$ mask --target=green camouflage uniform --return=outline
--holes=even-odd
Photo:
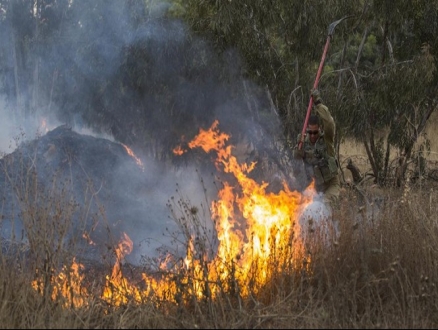
[[[335,130],[335,123],[327,107],[324,104],[320,103],[314,107],[319,116],[323,129],[318,139],[314,145],[311,144],[308,136],[306,136],[301,150],[294,148],[293,152],[294,158],[302,158],[304,162],[307,177],[315,180],[315,188],[317,192],[322,192],[325,200],[333,209],[338,202],[340,191],[340,181],[338,171],[338,165],[336,157],[334,144]],[[301,133],[298,136],[298,143],[301,138]]]

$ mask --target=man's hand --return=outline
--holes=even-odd
[[[322,102],[322,100],[318,89],[313,89],[311,92],[311,96],[313,99],[314,104],[316,105]]]

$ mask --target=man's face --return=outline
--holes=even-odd
[[[319,125],[308,125],[307,130],[308,131],[306,131],[309,137],[309,141],[313,144],[318,140],[319,136]]]

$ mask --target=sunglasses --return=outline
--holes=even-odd
[[[307,134],[311,135],[315,135],[319,134],[319,130],[312,130],[314,131],[310,130],[305,131],[307,132]]]

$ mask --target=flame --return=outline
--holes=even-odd
[[[173,153],[178,156],[180,156],[184,154],[187,150],[184,150],[181,146],[177,146],[173,149]],[[186,138],[184,135],[182,136],[181,137],[182,144],[186,139]]]
[[[50,285],[48,287],[51,291],[51,297],[54,301],[62,297],[64,300],[64,306],[78,308],[87,305],[87,299],[89,295],[88,290],[82,285],[85,275],[79,273],[85,267],[81,264],[77,263],[74,258],[69,270],[65,265],[62,271],[56,276],[52,278]],[[40,279],[32,281],[32,287],[36,290],[42,293],[44,292],[45,286],[43,281]]]
[[[115,248],[116,260],[111,276],[106,276],[106,285],[103,291],[102,298],[103,299],[112,305],[117,306],[125,304],[132,299],[137,302],[141,302],[142,296],[141,291],[133,285],[131,285],[127,279],[123,277],[121,266],[124,257],[132,252],[133,246],[133,242],[126,233],[123,233],[123,237],[117,247]]]
[[[144,171],[144,164],[142,162],[135,154],[132,150],[132,149],[125,145],[126,144],[121,143],[122,145],[125,149],[128,154],[129,155],[134,158],[138,166]]]
[[[213,150],[218,151],[218,158],[222,157],[226,154],[230,154],[229,146],[226,150],[224,150],[225,142],[229,139],[229,135],[225,133],[218,132],[217,126],[219,124],[218,120],[215,120],[209,130],[205,130],[201,129],[198,135],[196,138],[187,144],[191,148],[200,147],[207,153]]]
[[[178,146],[174,148],[173,151],[174,154],[180,156],[185,153],[185,149],[184,151],[181,146]]]
[[[193,234],[187,239],[186,254],[185,258],[175,260],[169,255],[159,262],[155,274],[141,274],[142,283],[141,289],[123,277],[121,265],[124,257],[132,252],[133,244],[128,235],[124,233],[119,244],[115,248],[116,261],[110,276],[106,276],[106,284],[101,297],[113,306],[120,306],[129,302],[140,303],[146,299],[158,302],[165,301],[180,303],[196,297],[200,299],[207,297],[214,299],[219,293],[236,293],[243,298],[258,293],[277,276],[296,269],[301,270],[311,260],[305,254],[299,226],[298,218],[304,208],[313,201],[314,189],[312,183],[303,194],[290,190],[284,181],[282,191],[276,193],[266,192],[267,183],[263,182],[259,183],[247,176],[255,167],[257,163],[239,164],[232,152],[232,147],[226,144],[230,136],[218,130],[219,121],[215,121],[208,130],[201,129],[198,135],[188,143],[189,148],[201,148],[206,152],[217,152],[215,163],[218,169],[230,174],[235,178],[235,183],[224,182],[223,187],[218,193],[218,199],[210,204],[210,208],[218,239],[218,245],[213,257],[207,257],[209,251],[200,251],[199,238]],[[79,285],[82,280],[76,268],[71,267],[71,277],[77,280],[70,284],[72,290],[67,291],[81,294],[84,298],[89,294]],[[61,282],[54,291],[54,298],[68,289],[60,273],[57,280]],[[84,304],[85,300],[75,300],[75,295],[69,297],[74,306]],[[34,288],[42,289],[41,284],[34,282]],[[129,154],[130,149],[125,146]]]

